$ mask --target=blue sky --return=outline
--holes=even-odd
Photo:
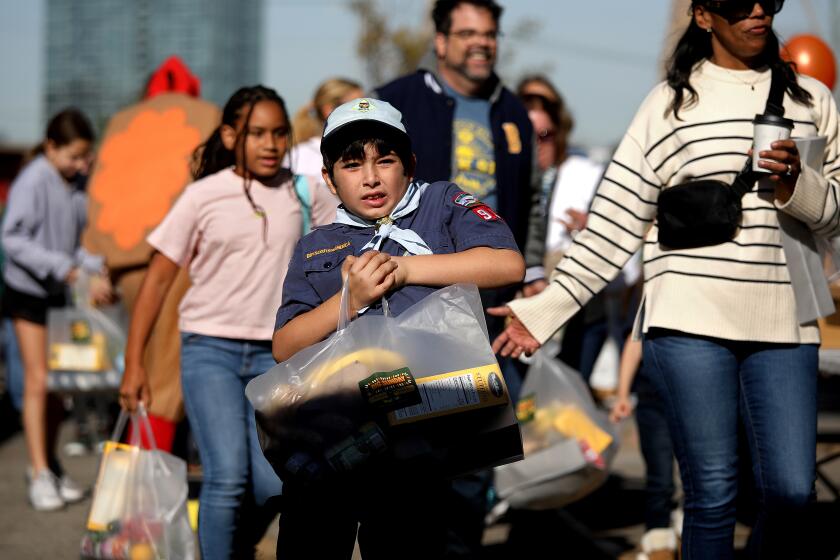
[[[502,68],[503,78],[514,83],[525,70],[545,70],[564,95],[577,121],[572,140],[586,146],[606,146],[618,141],[643,97],[660,76],[659,56],[665,36],[670,7],[669,0],[592,0],[572,2],[568,0],[500,0],[505,7],[501,28],[509,29],[525,18],[540,21],[539,31],[525,42],[503,37],[499,49],[511,54],[511,63]],[[292,112],[305,102],[321,80],[337,75],[358,79],[369,88],[361,62],[355,54],[357,22],[342,0],[266,0],[263,36],[265,45],[261,81],[279,90],[286,99]],[[0,91],[0,143],[31,144],[39,139],[46,116],[42,114],[44,73],[43,37],[46,0],[0,0],[0,74],[4,81]],[[830,41],[831,0],[788,0],[774,27],[784,38],[800,33],[816,33]],[[419,25],[427,19],[425,0],[379,0],[394,16],[396,24]]]

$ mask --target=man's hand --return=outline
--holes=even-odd
[[[493,341],[492,348],[494,353],[498,353],[504,357],[511,356],[516,359],[524,352],[527,356],[538,350],[541,345],[533,336],[519,319],[515,317],[512,310],[506,306],[487,308],[487,313],[494,316],[507,317],[511,318],[509,322],[502,333]]]
[[[349,299],[348,304],[351,314],[355,314],[359,310],[382,298],[385,293],[392,289],[396,281],[394,272],[397,268],[397,263],[393,261],[390,255],[376,251],[369,251],[358,257],[348,256],[342,267],[342,276],[348,279]]]

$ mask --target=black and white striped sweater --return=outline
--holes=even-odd
[[[820,341],[816,324],[797,324],[794,298],[781,241],[777,212],[786,212],[822,235],[840,232],[838,112],[830,91],[817,81],[800,75],[799,83],[813,95],[813,107],[801,106],[785,96],[785,116],[795,121],[793,137],[828,136],[823,173],[805,168],[799,178],[793,197],[785,204],[776,203],[770,180],[761,180],[743,199],[742,224],[734,240],[717,246],[685,250],[667,250],[658,244],[655,220],[658,196],[662,189],[693,179],[714,178],[730,182],[741,169],[752,143],[754,116],[763,112],[770,86],[770,71],[730,71],[705,60],[696,66],[691,79],[700,101],[679,111],[680,121],[668,110],[674,93],[664,82],[655,87],[642,104],[616,152],[597,191],[591,207],[587,228],[576,237],[573,245],[556,269],[552,284],[540,295],[511,302],[510,307],[541,343],[566,322],[585,302],[614,278],[632,254],[642,247],[645,279],[643,330],[658,327],[726,339],[789,343],[812,343]]]

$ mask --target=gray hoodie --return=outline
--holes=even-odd
[[[64,280],[72,267],[80,267],[90,272],[99,272],[103,266],[103,257],[91,255],[80,247],[80,238],[86,223],[87,211],[87,197],[83,190],[67,182],[44,156],[39,156],[24,168],[12,184],[2,227],[2,244],[4,255],[3,278],[6,284],[15,290],[39,297],[62,293],[66,288]]]

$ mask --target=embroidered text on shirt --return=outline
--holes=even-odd
[[[351,246],[349,241],[337,245],[331,248],[325,248],[310,252],[305,255],[305,258],[308,259],[318,255],[335,252]]]

